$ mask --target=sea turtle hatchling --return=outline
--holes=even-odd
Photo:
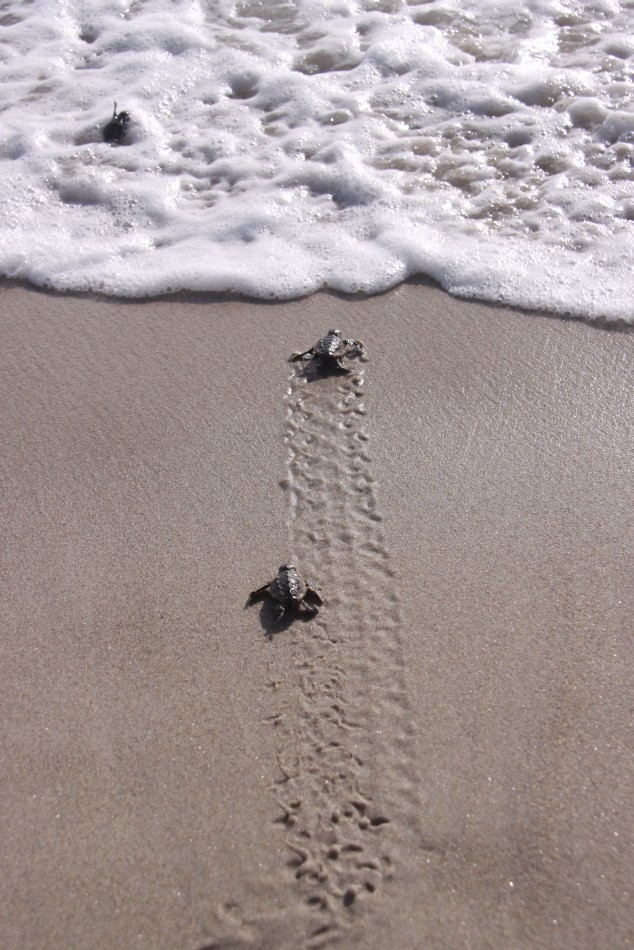
[[[249,606],[268,594],[276,602],[276,619],[280,620],[286,611],[292,610],[299,614],[314,616],[323,604],[323,600],[319,589],[313,585],[306,582],[292,564],[285,564],[280,566],[276,577],[268,583],[250,593],[245,606]]]
[[[105,142],[117,144],[121,143],[125,136],[131,120],[130,115],[127,111],[117,112],[117,103],[115,103],[112,117],[103,130],[103,137]]]
[[[290,361],[308,360],[313,359],[326,366],[335,366],[347,372],[351,369],[344,364],[346,359],[359,357],[365,355],[365,348],[362,342],[358,340],[343,338],[341,331],[337,329],[332,329],[312,347],[304,352],[297,352],[290,357]]]

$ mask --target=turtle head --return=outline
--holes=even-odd
[[[294,565],[290,564],[284,564],[280,566],[279,571],[282,572],[286,572],[290,570],[294,570]]]
[[[341,336],[341,330],[337,329],[330,329],[327,335],[330,336]]]

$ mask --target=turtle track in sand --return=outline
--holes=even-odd
[[[322,587],[326,607],[310,623],[295,623],[288,628],[294,667],[290,672],[273,659],[269,668],[272,687],[285,680],[279,706],[270,718],[277,731],[280,776],[274,788],[289,857],[289,870],[309,914],[305,947],[316,950],[340,939],[368,902],[393,875],[398,825],[415,821],[416,806],[411,747],[411,718],[407,701],[399,596],[383,533],[365,428],[365,380],[362,366],[349,374],[314,378],[299,371],[291,377],[287,394],[288,475],[282,484],[290,496],[290,539],[293,558],[305,577]]]

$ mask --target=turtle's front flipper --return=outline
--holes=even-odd
[[[250,593],[247,599],[245,606],[246,607],[250,606],[258,600],[264,597],[269,590],[269,584],[267,583],[260,588],[255,590]]]
[[[312,348],[302,353],[293,353],[289,359],[289,361],[295,361],[304,360],[310,358],[314,355],[314,351]]]
[[[344,341],[346,345],[352,347],[355,351],[355,355],[361,356],[365,355],[365,347],[362,341],[358,340],[347,339]]]
[[[311,606],[317,605],[322,606],[324,601],[320,590],[313,585],[307,584],[306,592],[304,596],[304,604]]]

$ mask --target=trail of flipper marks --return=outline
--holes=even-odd
[[[290,532],[294,561],[305,577],[322,588],[326,605],[315,620],[289,627],[295,664],[294,679],[283,706],[271,718],[278,732],[280,777],[275,789],[289,856],[289,868],[309,913],[306,946],[312,950],[340,940],[394,873],[394,849],[399,823],[415,812],[415,781],[411,764],[411,719],[406,695],[400,610],[395,573],[390,564],[379,513],[364,422],[366,418],[364,369],[360,368],[345,376],[314,377],[300,371],[291,378],[287,396],[288,420],[288,478],[284,481],[291,498]],[[281,673],[271,667],[272,680]]]

